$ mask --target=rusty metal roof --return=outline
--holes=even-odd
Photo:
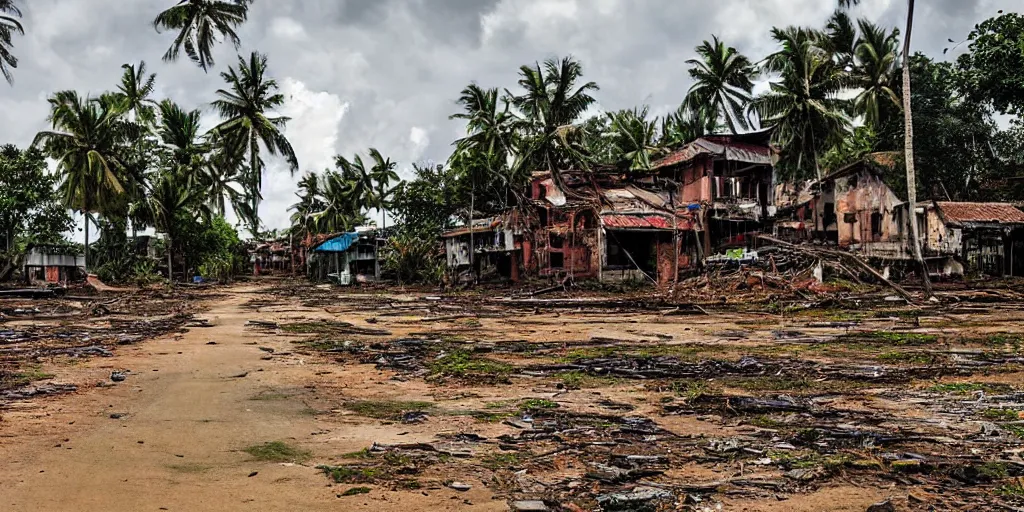
[[[466,226],[453,229],[442,234],[442,238],[448,238],[466,235],[470,234],[471,232],[475,234],[495,231],[498,227],[502,226],[503,222],[500,218],[492,218],[490,219],[476,219],[472,228]]]
[[[969,224],[1024,224],[1024,212],[1009,203],[947,202],[937,202],[939,208],[943,217],[948,223],[964,225]]]
[[[703,138],[698,139],[652,164],[652,170],[659,169],[688,162],[702,154],[707,154],[722,158],[726,160],[764,165],[772,165],[770,147],[728,140],[726,136],[716,136],[714,140]]]
[[[611,213],[605,213],[601,215],[602,224],[605,228],[614,229],[639,229],[648,230],[652,229],[663,230],[673,230],[672,222],[670,217],[666,215],[631,215]],[[676,228],[680,230],[688,230],[692,229],[692,220],[688,218],[677,217]]]

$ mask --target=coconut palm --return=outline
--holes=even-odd
[[[49,99],[51,110],[49,119],[53,130],[37,133],[33,144],[43,148],[57,163],[58,172],[63,176],[60,188],[65,206],[80,212],[85,216],[86,266],[88,262],[89,231],[88,215],[94,213],[127,212],[126,186],[132,179],[121,155],[126,141],[138,137],[137,126],[124,120],[116,102],[110,96],[97,99],[83,98],[73,91],[59,91]]]
[[[761,118],[763,123],[775,127],[774,140],[784,148],[779,165],[799,178],[811,175],[822,176],[818,158],[829,148],[839,144],[851,123],[845,113],[849,103],[838,96],[848,83],[845,72],[819,45],[821,34],[803,28],[791,27],[786,29],[772,28],[772,35],[782,48],[766,58],[763,65],[765,72],[779,79],[770,83],[770,90],[755,98],[751,105]]]
[[[145,202],[148,217],[156,231],[165,234],[168,269],[168,279],[173,274],[172,260],[175,240],[180,240],[181,216],[189,216],[210,218],[213,214],[204,207],[201,197],[202,192],[192,179],[175,168],[169,168],[158,172],[152,180],[152,186]],[[183,262],[183,272],[187,273],[187,262]]]
[[[293,175],[300,168],[293,149],[283,132],[289,118],[269,113],[284,104],[284,96],[279,93],[276,81],[265,76],[267,60],[265,55],[253,52],[248,60],[239,57],[238,68],[230,67],[228,71],[220,73],[229,88],[217,90],[218,98],[212,104],[224,120],[212,130],[212,135],[227,144],[243,149],[247,159],[247,167],[244,174],[245,191],[249,199],[249,206],[255,215],[262,197],[260,193],[265,164],[261,156],[261,149],[272,155],[280,155],[286,160]]]
[[[750,95],[753,88],[754,67],[750,60],[732,47],[728,47],[714,35],[711,42],[705,41],[695,49],[701,59],[692,59],[685,61],[693,67],[688,72],[695,82],[688,91],[687,98],[690,108],[696,109],[706,106],[719,114],[732,133],[737,133],[738,129],[750,129],[750,123],[746,116],[747,106],[751,99]]]
[[[374,206],[382,211],[382,228],[386,229],[386,219],[387,209],[390,205],[390,199],[396,190],[390,187],[391,182],[399,182],[399,177],[395,169],[397,163],[385,158],[376,148],[370,148],[369,155],[373,163],[369,174],[373,182],[373,189],[375,202]]]
[[[832,53],[838,64],[845,69],[852,69],[857,37],[857,32],[849,15],[841,9],[834,12],[826,24],[825,36],[822,41],[823,48]]]
[[[719,132],[723,129],[719,121],[718,113],[705,106],[691,108],[685,101],[674,112],[665,116],[662,121],[659,144],[667,148],[674,147],[691,142],[702,137]]]
[[[661,151],[657,139],[657,125],[655,121],[648,119],[649,108],[645,106],[641,109],[624,110],[605,114],[610,123],[609,137],[616,159],[628,171],[643,171],[650,170],[652,161]]]
[[[210,141],[211,150],[208,156],[208,161],[200,181],[207,191],[207,200],[209,207],[219,215],[224,217],[227,204],[231,204],[236,213],[242,209],[244,204],[248,204],[249,200],[241,184],[244,179],[245,163],[245,148],[241,146],[223,143],[215,138]]]
[[[17,68],[18,60],[12,53],[13,43],[12,35],[16,33],[24,36],[24,29],[20,21],[22,14],[19,8],[14,4],[13,0],[0,0],[0,73],[11,85],[13,82],[13,76],[11,70]]]
[[[596,83],[588,82],[578,85],[584,74],[582,65],[570,57],[560,59],[548,59],[543,64],[525,65],[521,67],[518,83],[522,90],[522,94],[514,95],[506,90],[506,99],[515,110],[519,118],[515,124],[520,137],[520,146],[517,151],[514,173],[525,169],[550,168],[554,184],[567,193],[571,193],[564,185],[560,170],[586,164],[587,158],[574,143],[572,138],[576,131],[573,125],[597,100],[590,94],[600,89]]]
[[[855,64],[852,78],[855,86],[861,90],[854,102],[854,111],[865,117],[866,125],[877,129],[883,121],[881,113],[886,103],[898,109],[901,105],[901,99],[896,92],[898,76],[900,72],[898,62],[899,32],[897,28],[888,33],[884,29],[865,20],[859,20],[860,35],[855,50]]]
[[[123,73],[117,94],[123,103],[122,108],[131,115],[129,119],[147,125],[152,124],[155,120],[156,102],[150,98],[155,88],[156,74],[147,74],[146,62],[141,61],[137,68],[134,64],[122,64]]]
[[[218,37],[222,37],[230,41],[237,49],[241,44],[235,29],[247,20],[249,6],[253,0],[180,0],[177,4],[159,14],[152,23],[157,32],[164,30],[177,30],[178,34],[170,47],[163,57],[164,61],[175,61],[183,48],[188,57],[205,71],[214,65],[213,48],[219,41]]]

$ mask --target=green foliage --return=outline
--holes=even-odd
[[[20,264],[20,257],[33,244],[66,244],[63,233],[72,229],[73,221],[61,203],[56,190],[57,178],[47,171],[45,155],[37,149],[20,150],[11,144],[0,147],[0,280],[7,278]]]
[[[191,262],[204,278],[225,281],[245,269],[248,263],[248,256],[235,228],[229,224],[221,217],[214,217],[208,220],[200,219],[191,219],[186,216],[178,216],[176,220],[180,223],[180,231],[179,246],[182,254],[187,262]]]
[[[253,0],[226,0],[224,1],[188,1],[178,2],[173,6],[162,12],[154,19],[153,26],[157,31],[170,30],[178,32],[171,46],[162,58],[166,61],[175,61],[183,49],[188,57],[205,71],[214,65],[213,48],[218,41],[217,33],[232,43],[237,50],[241,42],[234,30],[247,20],[249,6]]]
[[[355,401],[344,404],[344,408],[365,417],[386,420],[396,421],[401,419],[404,413],[412,411],[421,411],[433,409],[433,404],[429,402],[407,401],[373,400],[367,400],[365,401]]]
[[[990,104],[997,112],[1020,116],[1024,111],[1024,15],[1016,12],[1009,12],[984,21],[976,26],[967,38],[970,42],[968,52],[958,57],[957,64],[962,71],[966,84],[965,91],[969,93],[975,101]]]
[[[735,133],[749,129],[751,124],[747,116],[747,107],[751,100],[751,93],[754,85],[752,79],[755,73],[753,63],[733,47],[727,46],[716,37],[712,35],[712,41],[705,41],[695,49],[701,59],[690,59],[686,63],[692,66],[689,73],[694,82],[687,94],[687,103],[692,110],[706,108],[710,111],[716,113],[719,119],[723,119],[731,132]]]
[[[382,476],[382,469],[378,468],[367,468],[343,466],[330,466],[322,465],[316,467],[322,471],[335,483],[357,484],[364,483],[372,483]]]

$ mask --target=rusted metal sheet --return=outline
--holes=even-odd
[[[610,229],[649,229],[672,230],[673,228],[671,217],[659,215],[639,215],[609,214],[601,214],[601,220],[604,227]],[[678,230],[693,230],[693,221],[688,218],[677,218],[676,225]]]

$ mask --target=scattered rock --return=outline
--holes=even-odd
[[[512,510],[518,512],[545,512],[550,510],[543,501],[535,500],[520,500],[512,503],[511,506]]]
[[[113,371],[110,376],[111,381],[116,382],[122,382],[126,380],[127,376],[125,372],[119,371]]]
[[[210,341],[205,344],[207,345],[217,345],[218,343],[214,341]]]
[[[890,500],[887,500],[882,502],[874,504],[867,508],[866,512],[896,512],[896,508],[892,504]]]
[[[113,413],[109,415],[110,420],[111,419],[119,419],[123,418],[127,416],[127,413]]]
[[[597,502],[607,511],[653,511],[657,509],[659,503],[674,499],[673,493],[665,489],[643,486],[639,486],[630,491],[606,494],[597,496]]]
[[[258,475],[258,471],[254,471],[249,474],[248,475],[249,478],[254,477]]]
[[[472,487],[471,485],[464,483],[458,481],[450,483],[449,487],[455,490],[462,492],[469,491]]]
[[[247,376],[249,372],[242,372],[242,373],[230,376],[230,378],[242,378],[247,377]]]
[[[402,421],[403,424],[416,424],[425,422],[429,417],[428,413],[421,411],[411,411],[403,414]]]
[[[264,347],[262,346],[257,348],[259,348],[259,350],[270,353],[274,353],[275,351],[276,350],[270,347]]]

